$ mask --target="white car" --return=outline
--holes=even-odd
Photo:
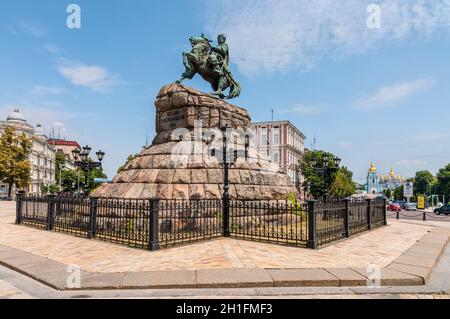
[[[406,206],[406,211],[416,211],[417,209],[417,203],[407,203]]]

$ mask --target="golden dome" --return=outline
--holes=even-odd
[[[389,174],[390,177],[395,177],[395,174],[392,168]]]
[[[376,173],[377,171],[377,170],[374,163],[372,161],[371,166],[369,169],[369,172],[372,173]]]

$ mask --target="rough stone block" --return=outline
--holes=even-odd
[[[266,270],[260,269],[247,269],[244,268],[240,269],[201,269],[197,270],[197,288],[233,288],[256,287],[269,287],[273,286],[273,280]]]
[[[175,271],[160,271],[138,272],[126,272],[120,284],[120,289],[165,289],[196,288],[196,279],[195,270],[179,270]]]
[[[205,169],[193,169],[189,172],[191,172],[191,181],[192,183],[201,184],[206,184],[208,183],[208,179],[207,170]]]
[[[340,285],[340,280],[336,277],[323,269],[312,269],[280,269],[268,270],[268,272],[273,279],[275,286],[291,287],[294,286],[332,286],[336,287]]]
[[[189,187],[189,198],[194,199],[200,199],[205,198],[205,194],[204,185],[202,184],[190,184]]]
[[[357,272],[349,268],[326,268],[326,272],[327,271],[334,276],[339,279],[340,283],[340,286],[366,286],[367,284],[367,278],[363,276]]]
[[[188,169],[176,169],[174,175],[172,182],[172,183],[177,184],[189,184],[191,181],[191,171]]]
[[[159,184],[166,183],[168,184],[173,182],[173,178],[175,173],[175,170],[171,169],[161,169],[158,174],[158,176],[155,182]]]

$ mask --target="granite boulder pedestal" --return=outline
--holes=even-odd
[[[111,184],[105,184],[96,189],[91,196],[102,197],[179,199],[218,199],[222,197],[224,177],[221,165],[223,140],[222,128],[227,127],[227,140],[229,160],[237,156],[235,164],[229,169],[230,195],[231,199],[252,199],[287,200],[290,193],[298,193],[287,174],[269,160],[265,154],[259,154],[252,142],[252,126],[250,116],[246,110],[210,95],[180,84],[171,84],[163,87],[156,98],[156,135],[151,145],[142,150],[138,157],[127,164],[124,170],[115,176]],[[215,157],[210,153],[215,152]]]

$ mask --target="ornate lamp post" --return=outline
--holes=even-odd
[[[72,152],[73,157],[75,161],[74,165],[79,168],[83,171],[85,176],[84,187],[84,192],[86,192],[88,185],[88,173],[92,170],[96,168],[102,167],[101,163],[105,154],[104,152],[100,150],[96,152],[96,157],[97,155],[98,162],[93,161],[89,160],[89,154],[92,148],[87,145],[80,150],[75,148]]]
[[[328,155],[324,154],[323,156],[322,154],[322,166],[319,166],[317,160],[315,159],[312,160],[312,167],[314,171],[320,174],[324,177],[326,192],[324,196],[324,200],[328,199],[327,198],[328,189],[332,173],[338,171],[341,160],[339,157],[333,158],[335,159],[330,159]],[[334,161],[333,162],[334,165],[330,166],[330,161]]]
[[[230,207],[229,202],[230,198],[229,191],[229,168],[236,163],[238,157],[238,150],[236,149],[233,150],[233,156],[230,158],[229,154],[227,137],[226,132],[229,127],[225,126],[221,127],[222,135],[222,156],[221,160],[220,165],[224,170],[223,193],[223,208],[224,212],[223,217],[223,236],[228,237],[230,236],[229,221]],[[249,142],[249,137],[247,134],[245,137],[245,147],[244,156],[247,161],[248,155]],[[216,154],[216,149],[212,148],[210,153],[212,157],[220,158],[220,154]],[[210,139],[205,141],[208,145],[212,143],[216,136],[212,135]]]

